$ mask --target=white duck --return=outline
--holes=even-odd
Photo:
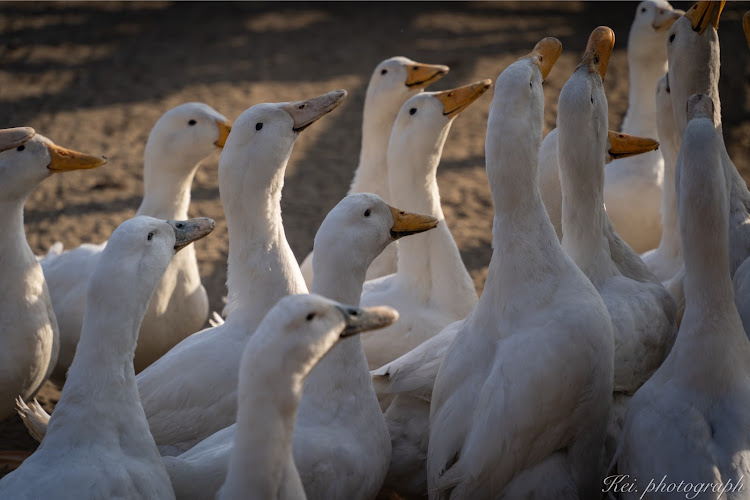
[[[203,103],[185,103],[166,112],[157,122],[150,133],[145,149],[144,168],[144,196],[137,213],[163,219],[187,219],[191,185],[200,162],[213,152],[224,145],[231,126],[224,116]],[[142,324],[134,362],[136,372],[140,372],[184,338],[202,328],[208,316],[208,297],[201,283],[194,246],[190,246],[172,260],[152,298]],[[101,244],[85,244],[65,253],[51,252],[41,262],[60,330],[60,355],[52,378],[62,383],[75,353],[85,310],[87,283],[105,246],[105,242]]]
[[[391,203],[386,153],[389,139],[394,121],[403,103],[409,98],[446,75],[449,70],[448,66],[419,63],[402,56],[395,56],[378,63],[372,74],[367,88],[362,116],[362,137],[359,163],[349,190],[349,194],[363,192],[376,194]],[[368,271],[367,279],[373,279],[396,272],[397,264],[397,243],[389,246],[375,259]],[[300,266],[308,288],[312,286],[313,276],[312,250]]]
[[[614,32],[608,27],[598,27],[591,35],[584,59],[561,90],[558,109],[558,153],[563,201],[563,248],[595,286],[607,307],[612,321],[614,336],[614,383],[615,399],[605,452],[609,458],[614,453],[627,400],[655,371],[666,357],[674,341],[676,306],[670,294],[648,270],[638,256],[615,232],[605,210],[603,197],[604,163],[603,146],[607,136],[608,105],[602,82],[614,42]]]
[[[285,296],[270,310],[248,342],[242,358],[238,385],[241,398],[238,409],[237,430],[226,481],[216,496],[220,500],[243,500],[250,498],[289,500],[307,498],[292,453],[292,434],[298,406],[302,397],[304,379],[329,350],[360,332],[377,329],[392,323],[397,317],[397,311],[386,307],[363,309],[345,306],[317,295]],[[340,496],[331,498],[365,498]]]
[[[333,348],[308,377],[299,409],[293,441],[295,461],[307,495],[312,498],[374,498],[382,485],[391,456],[389,435],[372,386],[361,342],[357,339],[349,339]],[[361,193],[347,196],[327,215],[316,236],[314,258],[315,270],[313,292],[339,301],[356,305],[359,301],[368,266],[383,249],[397,238],[434,228],[438,221],[433,217],[407,213],[389,206],[377,195]],[[164,457],[165,462],[178,498],[211,498],[221,484],[232,449],[236,425],[216,433],[178,457]]]
[[[391,198],[396,205],[404,209],[432,215],[441,221],[436,230],[402,241],[398,254],[398,270],[395,274],[366,283],[361,301],[363,305],[387,304],[399,310],[400,318],[396,323],[378,334],[380,338],[363,338],[362,341],[370,368],[377,368],[397,358],[438,333],[448,324],[466,317],[476,303],[477,297],[471,278],[463,263],[457,246],[447,226],[441,206],[436,174],[444,144],[454,119],[489,88],[491,79],[442,92],[422,93],[413,97],[404,103],[394,123],[388,147],[388,163]]]
[[[663,194],[661,211],[662,219],[662,233],[660,242],[658,247],[641,255],[643,262],[670,293],[675,301],[677,307],[676,324],[679,328],[684,309],[684,295],[682,287],[682,281],[684,277],[684,270],[679,230],[679,217],[677,209],[677,200],[674,180],[675,176],[676,162],[679,151],[680,139],[677,135],[672,106],[672,101],[668,75],[664,76],[660,81],[657,87],[657,121],[659,137],[662,147],[662,153],[664,161],[664,173]]]
[[[541,84],[562,50],[559,40],[547,38],[539,42],[532,53],[507,67],[496,80],[486,139],[487,173],[494,200],[493,253],[483,294],[471,315],[465,320],[441,365],[433,392],[427,469],[430,498],[525,498],[533,494],[540,498],[591,498],[600,490],[600,462],[612,387],[613,359],[612,327],[607,310],[594,287],[562,249],[547,216],[536,182],[537,157],[542,138],[544,97]]]
[[[667,282],[676,275],[682,265],[682,253],[679,230],[679,217],[677,211],[677,200],[674,182],[677,156],[679,152],[680,139],[678,138],[673,116],[671,93],[667,74],[658,82],[656,95],[658,136],[664,161],[664,171],[663,194],[661,208],[661,225],[662,229],[660,242],[658,247],[641,255],[643,262],[661,283]]]
[[[678,139],[683,137],[687,123],[685,111],[689,97],[694,94],[700,93],[708,95],[713,101],[714,122],[721,131],[721,104],[718,91],[718,84],[720,72],[720,49],[717,31],[721,12],[725,2],[708,1],[695,3],[671,28],[667,44],[669,67],[669,76],[674,121]],[[750,282],[750,266],[738,269],[750,254],[750,193],[724,148],[721,156],[726,176],[731,185],[729,192],[730,206],[729,233],[729,273],[734,279],[738,307],[742,314],[744,297],[744,283]],[[685,275],[684,264],[668,284],[670,291],[678,302],[684,304],[683,282]]]
[[[185,221],[164,221],[146,217],[137,217],[121,224],[113,233],[89,281],[88,300],[81,339],[59,402],[51,419],[46,437],[35,453],[15,471],[0,480],[0,497],[17,499],[48,498],[95,498],[164,499],[175,497],[139,400],[132,361],[140,324],[148,305],[149,299],[175,251],[210,232],[214,226],[212,219],[193,219]]]
[[[689,122],[683,137],[677,175],[680,226],[686,272],[684,286],[686,303],[684,317],[676,342],[665,362],[631,400],[618,459],[618,470],[628,472],[630,480],[644,486],[666,475],[668,483],[688,482],[693,485],[724,485],[727,496],[708,492],[705,498],[747,498],[747,493],[737,488],[750,474],[750,421],[746,415],[750,402],[750,346],[733,300],[733,288],[728,272],[728,241],[729,181],[725,176],[722,158],[723,141],[715,129],[712,100],[706,95],[694,95],[688,103]],[[675,494],[654,488],[648,493],[651,498],[674,498]],[[641,492],[624,497],[640,498]]]
[[[59,348],[59,333],[42,269],[27,242],[24,230],[23,211],[26,199],[39,183],[54,173],[74,170],[95,168],[105,163],[103,158],[87,155],[57,146],[48,139],[38,134],[34,136],[32,129],[12,129],[0,133],[0,162],[0,204],[2,208],[0,222],[0,274],[3,278],[3,285],[0,289],[0,421],[12,413],[16,396],[26,400],[32,397],[50,375],[57,359]]]
[[[639,253],[655,248],[659,243],[662,230],[660,212],[665,175],[662,154],[658,151],[651,151],[643,154],[615,160],[605,166],[604,198],[607,210],[615,230],[628,245]],[[657,137],[657,104],[655,100],[655,90],[659,80],[667,70],[666,39],[669,28],[685,12],[675,9],[665,0],[646,0],[639,4],[629,33],[627,51],[629,75],[628,110],[622,122],[621,132],[644,137]]]
[[[604,198],[608,213],[617,232],[636,252],[644,252],[657,246],[661,232],[659,210],[662,195],[663,163],[660,152],[654,150],[658,144],[653,142],[653,148],[644,147],[632,150],[627,147],[621,151],[613,141],[605,170]],[[672,9],[668,2],[660,0],[646,0],[638,4],[629,35],[627,51],[629,72],[629,92],[628,109],[621,128],[623,134],[644,137],[656,137],[656,107],[654,90],[658,81],[667,70],[667,61],[665,42],[668,29],[683,12]],[[561,223],[562,203],[557,155],[557,130],[552,130],[543,141],[539,157],[539,180],[542,197],[558,236],[562,240],[562,227]],[[610,130],[610,138],[616,140],[618,133]]]
[[[151,431],[163,454],[179,454],[213,433],[234,423],[237,409],[237,373],[244,344],[269,309],[284,295],[308,292],[286,237],[282,223],[280,202],[286,165],[299,132],[340,104],[347,93],[340,89],[310,100],[289,103],[259,104],[245,111],[236,121],[226,143],[219,164],[219,187],[229,232],[228,292],[227,317],[225,324],[204,330],[185,339],[138,376],[138,386]]]

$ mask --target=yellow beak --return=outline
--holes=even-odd
[[[532,62],[538,66],[542,74],[542,82],[546,79],[549,73],[559,57],[562,51],[562,45],[560,41],[553,37],[547,37],[538,42],[530,54],[526,56],[532,60]]]
[[[47,168],[54,173],[85,169],[91,169],[96,168],[106,163],[106,158],[102,157],[89,155],[61,147],[54,144],[48,144],[47,146],[50,156],[50,162]]]
[[[219,136],[217,140],[214,144],[218,147],[224,147],[232,127],[232,123],[228,121],[224,121],[216,120],[217,125],[219,130]]]
[[[725,0],[720,1],[701,1],[696,3],[689,9],[685,15],[691,21],[692,29],[701,35],[709,25],[713,26],[715,30],[718,30],[719,18],[726,2]]]
[[[404,84],[408,87],[424,88],[445,76],[449,70],[448,66],[442,65],[437,65],[418,63],[414,63],[407,66],[407,78]]]
[[[581,65],[589,67],[589,72],[598,72],[602,79],[605,77],[609,59],[615,42],[615,37],[614,33],[609,27],[603,26],[598,26],[591,34],[589,38],[584,56],[582,60]]]
[[[403,211],[388,205],[394,221],[391,230],[391,235],[394,239],[398,239],[402,237],[423,232],[434,228],[438,225],[438,220],[432,216]]]
[[[461,87],[445,91],[435,93],[434,96],[443,103],[443,115],[449,117],[454,117],[469,106],[473,102],[486,92],[492,84],[490,78]]]
[[[644,138],[613,131],[608,131],[609,145],[609,155],[614,159],[632,156],[652,151],[658,148],[659,142],[649,138]]]

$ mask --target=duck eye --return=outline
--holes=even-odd
[[[306,321],[310,321],[314,319],[315,317],[315,313],[309,313],[306,317]]]
[[[150,232],[147,237],[147,240],[150,240],[148,241],[152,240],[153,236],[153,233]]]
[[[383,69],[382,71],[381,69],[381,75],[383,75],[387,74],[388,70],[387,69]]]
[[[25,150],[25,146],[23,145],[21,145],[16,148],[16,149],[19,153],[20,152]]]
[[[644,7],[641,9],[641,13],[645,13],[647,9]]]
[[[371,211],[372,210],[368,209],[364,212],[364,216],[367,217],[369,217],[371,215]]]
[[[257,123],[255,127],[256,131],[262,130],[263,124],[264,123],[260,122],[258,123]]]
[[[189,120],[188,124],[191,126],[195,125],[197,123],[196,120],[192,119],[190,120]]]
[[[674,33],[672,34],[671,34],[669,38],[669,42],[672,43],[675,37],[675,33]]]
[[[417,112],[417,108],[411,108],[409,112],[411,114],[409,115],[413,115]]]

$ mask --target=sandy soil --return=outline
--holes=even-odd
[[[0,3],[0,127],[28,125],[64,146],[109,157],[109,164],[99,170],[54,176],[38,188],[25,205],[27,240],[38,255],[59,239],[66,247],[105,240],[119,223],[134,215],[142,194],[142,156],[148,133],[161,113],[186,101],[204,101],[232,119],[255,103],[299,100],[339,88],[348,89],[349,99],[338,109],[302,134],[288,166],[282,202],[284,222],[290,245],[300,260],[310,251],[315,232],[327,212],[346,194],[359,154],[361,114],[367,81],[375,64],[388,57],[401,54],[423,62],[449,64],[451,72],[433,87],[441,90],[495,76],[509,64],[529,51],[540,38],[553,35],[563,41],[563,54],[545,84],[546,107],[545,133],[554,127],[559,92],[579,59],[591,30],[600,24],[612,27],[618,37],[605,82],[610,108],[610,128],[617,128],[627,107],[628,75],[625,46],[636,3],[509,2],[505,3],[210,3]],[[446,218],[477,287],[481,292],[490,255],[492,204],[484,168],[484,137],[492,90],[457,119],[446,144],[438,176]],[[728,4],[721,19],[723,117],[726,146],[743,175],[750,174],[750,102],[749,81],[750,55],[741,30],[741,16],[750,6],[749,2]],[[217,154],[205,161],[194,182],[191,216],[209,216],[218,223],[212,235],[196,244],[202,277],[214,310],[221,310],[226,278],[227,234],[217,186]],[[0,423],[0,449],[36,449],[17,416]],[[49,383],[40,394],[49,411],[59,397],[59,390]],[[680,2],[674,5],[687,10],[689,3]]]

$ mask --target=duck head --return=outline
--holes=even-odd
[[[397,102],[401,102],[409,96],[420,91],[445,76],[449,70],[448,66],[420,63],[403,56],[397,56],[385,60],[376,66],[372,74],[368,87],[367,95],[402,96]]]
[[[424,175],[437,168],[437,162],[432,160],[439,159],[452,122],[456,117],[490,88],[492,80],[486,79],[461,87],[439,92],[425,92],[412,96],[402,106],[393,124],[388,146],[388,157],[389,172],[393,169],[408,169],[418,176]],[[397,176],[392,179],[397,182]]]
[[[399,109],[405,100],[445,76],[449,70],[448,66],[419,63],[402,56],[397,56],[385,60],[376,66],[372,74],[368,85],[365,99],[363,123],[363,134],[378,135],[384,143],[388,138],[388,132]],[[380,148],[380,141],[370,146]]]
[[[272,342],[279,351],[273,354],[287,365],[283,371],[293,370],[304,377],[323,356],[342,338],[388,326],[398,319],[397,310],[384,306],[361,308],[344,305],[315,294],[285,296],[266,315],[249,341],[246,352],[268,346]],[[241,373],[246,371],[241,367]]]
[[[669,64],[669,84],[673,101],[674,118],[680,135],[684,132],[687,122],[684,111],[687,101],[692,94],[701,93],[709,95],[714,101],[715,124],[719,125],[720,109],[718,98],[718,83],[720,68],[720,51],[717,31],[720,15],[725,2],[702,1],[695,4],[671,26],[667,40],[667,52]]]
[[[146,216],[138,216],[124,222],[114,230],[105,247],[89,282],[88,296],[90,301],[111,305],[106,310],[112,310],[111,304],[117,304],[115,310],[124,312],[128,318],[142,318],[149,300],[174,254],[190,243],[204,237],[214,229],[214,221],[207,218],[196,218],[183,221],[167,221]],[[138,327],[133,332],[137,335]]]
[[[151,130],[146,146],[146,164],[155,166],[160,169],[172,169],[190,172],[204,159],[219,148],[223,148],[232,126],[229,120],[211,107],[203,103],[189,102],[173,108],[162,115]]]
[[[630,29],[628,40],[628,57],[633,65],[632,58],[641,63],[647,63],[652,61],[656,64],[663,66],[667,59],[665,42],[670,28],[685,12],[680,9],[675,10],[668,2],[661,0],[644,0],[638,4],[633,22]]]
[[[76,170],[96,168],[106,163],[106,159],[102,157],[89,155],[61,147],[42,135],[36,134],[24,143],[0,153],[0,176],[4,180],[0,185],[0,197],[6,200],[20,201],[25,199],[38,184],[53,174]]]
[[[364,273],[375,258],[384,250],[387,245],[399,238],[427,231],[436,227],[439,220],[431,216],[407,212],[386,204],[379,196],[369,193],[359,193],[346,196],[327,215],[316,234],[314,246],[314,262],[324,259],[341,263],[343,267],[359,268]],[[353,261],[356,265],[346,266],[342,264]]]
[[[570,159],[574,164],[588,165],[595,164],[603,167],[606,157],[607,145],[610,138],[608,131],[608,105],[602,81],[606,73],[608,63],[614,44],[614,32],[608,27],[600,26],[594,30],[590,36],[586,50],[581,62],[563,87],[559,97],[559,107],[557,120],[558,132],[558,152],[558,156]]]
[[[341,104],[348,94],[345,90],[336,90],[314,98],[296,102],[284,103],[265,103],[256,105],[246,110],[237,118],[227,140],[219,162],[219,175],[220,187],[228,192],[240,187],[243,177],[252,178],[253,183],[267,186],[280,172],[283,178],[283,172],[299,134],[309,126]]]

